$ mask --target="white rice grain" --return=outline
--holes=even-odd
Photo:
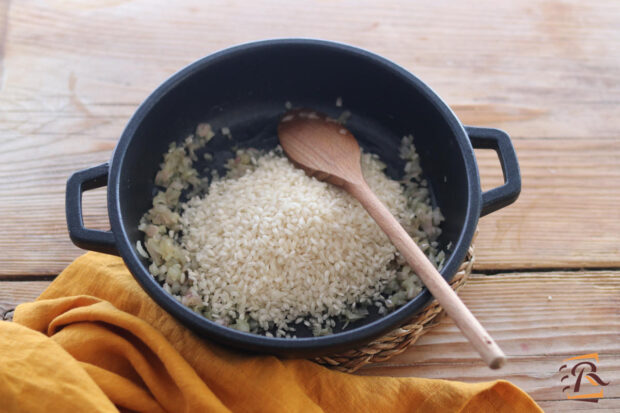
[[[196,133],[202,140],[197,143],[190,138],[180,148],[172,144],[162,168],[167,173],[160,180],[164,189],[154,198],[154,206],[143,218],[139,228],[145,232],[145,250],[140,242],[135,246],[140,254],[151,258],[150,270],[178,300],[195,311],[223,325],[254,333],[290,337],[295,325],[303,322],[316,335],[330,334],[338,319],[347,324],[368,315],[367,306],[375,306],[382,315],[419,294],[421,283],[386,236],[358,202],[341,189],[308,176],[285,158],[279,150],[263,153],[253,149],[238,150],[236,157],[228,162],[228,173],[223,178],[215,175],[208,188],[184,203],[178,202],[181,189],[189,187],[180,177],[191,177],[193,186],[198,187],[191,163],[181,159],[182,151],[189,157],[206,144],[212,135],[211,126],[199,125]],[[436,240],[441,231],[438,226],[443,219],[439,210],[432,208],[411,137],[405,137],[401,155],[406,161],[404,181],[394,181],[384,174],[385,167],[376,155],[362,154],[362,169],[368,184],[439,268],[443,264],[444,252],[438,250]]]

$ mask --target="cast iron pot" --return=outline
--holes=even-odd
[[[295,106],[312,108],[336,117],[343,111],[334,104],[337,98],[342,96],[344,107],[353,113],[346,125],[367,150],[377,153],[388,166],[387,173],[396,178],[403,165],[397,154],[402,136],[413,133],[434,204],[439,206],[445,218],[440,239],[441,247],[452,246],[441,274],[447,281],[451,280],[465,256],[480,217],[510,204],[519,196],[521,182],[517,158],[508,135],[497,129],[464,127],[444,102],[423,82],[399,66],[372,53],[342,44],[315,40],[288,39],[255,42],[227,49],[196,61],[169,78],[148,97],[131,118],[118,143],[110,162],[74,173],[67,182],[66,210],[69,233],[73,242],[81,248],[120,255],[135,278],[154,301],[196,333],[224,344],[251,351],[283,355],[308,357],[351,348],[367,342],[407,321],[426,305],[432,297],[426,289],[402,307],[387,315],[374,314],[328,336],[313,337],[306,331],[298,331],[298,339],[273,338],[245,333],[216,324],[184,307],[165,291],[148,272],[148,263],[135,250],[136,241],[143,239],[143,234],[136,228],[140,218],[150,208],[155,189],[154,178],[170,142],[179,141],[192,132],[198,123],[209,121],[215,130],[227,125],[237,143],[265,148],[277,145],[276,127],[288,100]],[[81,201],[83,191],[107,185],[108,209],[111,231],[107,232],[84,228]],[[499,154],[505,182],[502,186],[482,193],[473,147],[494,149]]]

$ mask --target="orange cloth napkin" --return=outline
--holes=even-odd
[[[341,412],[541,412],[539,408],[528,395],[506,381],[471,384],[427,379],[356,376],[332,371],[307,360],[281,360],[275,357],[243,354],[197,338],[153,302],[134,280],[120,258],[96,253],[87,253],[69,266],[35,302],[23,304],[16,309],[13,323],[0,321],[0,410],[8,412],[109,412],[118,411],[157,412],[318,412],[322,411]]]

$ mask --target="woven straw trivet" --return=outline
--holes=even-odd
[[[434,300],[421,311],[415,318],[398,328],[360,348],[333,355],[315,358],[314,361],[333,369],[351,373],[366,365],[385,361],[404,351],[438,323],[444,313],[443,308]],[[466,256],[450,284],[455,291],[459,290],[466,282],[471,272],[474,262],[474,248],[472,243],[469,248]]]

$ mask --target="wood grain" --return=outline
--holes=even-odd
[[[614,141],[592,138],[591,139],[551,140],[519,139],[514,142],[519,159],[522,177],[522,192],[516,203],[481,219],[479,226],[479,235],[476,241],[476,269],[483,270],[530,268],[547,268],[620,267],[620,179],[620,139]],[[502,183],[497,157],[492,151],[477,151],[483,189],[490,189]]]
[[[16,306],[24,302],[29,302],[35,300],[41,293],[52,281],[2,281],[0,284],[0,320],[2,320],[4,315],[8,312],[14,310]]]
[[[515,142],[523,179],[523,192],[516,203],[481,219],[477,241],[476,269],[488,270],[532,268],[620,267],[620,150],[620,141],[593,139],[544,140],[522,139]],[[82,252],[70,243],[66,229],[64,210],[64,190],[65,180],[71,172],[87,165],[95,165],[105,160],[108,153],[93,151],[77,158],[64,154],[49,154],[43,159],[23,160],[23,154],[0,165],[0,196],[5,201],[0,204],[0,215],[3,219],[4,231],[0,236],[0,247],[3,252],[3,265],[0,269],[0,277],[38,274],[55,275]],[[94,228],[108,229],[105,189],[85,193],[84,205],[87,225]],[[501,184],[496,154],[480,150],[478,158],[484,188],[490,188]]]
[[[598,371],[603,379],[612,383],[604,389],[605,398],[596,405],[597,410],[617,411],[620,407],[620,339],[620,271],[607,271],[581,272],[541,272],[502,274],[492,276],[472,275],[459,295],[495,338],[509,356],[509,363],[500,370],[491,370],[482,362],[450,319],[444,318],[439,325],[404,353],[384,363],[364,368],[359,374],[371,375],[411,376],[475,382],[487,380],[506,379],[521,387],[536,399],[546,411],[555,412],[585,409],[585,403],[566,400],[566,396],[562,391],[558,370],[565,358],[595,352],[599,353]],[[30,282],[0,282],[0,309],[13,308],[17,302],[34,300],[49,282]]]
[[[431,5],[392,0],[387,2],[291,2],[278,1],[243,3],[189,0],[181,2],[111,1],[28,1],[2,3],[7,22],[0,21],[3,38],[0,96],[0,213],[4,226],[0,241],[4,259],[0,277],[57,273],[81,252],[69,243],[64,220],[64,184],[70,172],[108,160],[118,136],[138,104],[167,76],[196,58],[232,44],[263,38],[294,36],[320,37],[354,44],[382,54],[416,73],[449,101],[464,123],[505,128],[515,139],[524,177],[524,192],[517,204],[481,220],[478,269],[504,269],[570,267],[610,267],[619,265],[620,223],[618,216],[619,179],[620,81],[620,2],[537,1],[479,2],[473,5],[456,2],[442,2]],[[103,190],[84,202],[93,228],[108,228]],[[486,174],[496,172],[481,159],[484,183]]]
[[[6,42],[7,34],[8,19],[9,3],[8,1],[0,2],[0,90],[2,85],[4,72],[3,68],[4,52]]]
[[[352,1],[325,2],[318,0],[291,3],[283,0],[245,2],[185,0],[177,2],[137,0],[26,0],[0,1],[0,203],[2,264],[0,278],[56,274],[81,252],[68,241],[64,216],[64,185],[70,172],[108,160],[120,132],[138,105],[163,79],[195,59],[232,44],[272,37],[319,37],[353,44],[381,54],[415,73],[443,96],[465,124],[504,128],[514,139],[523,177],[523,192],[517,203],[480,220],[476,268],[492,273],[506,269],[600,268],[620,266],[620,1],[526,0],[463,2]],[[506,378],[530,392],[546,411],[593,410],[620,412],[620,306],[620,272],[550,272],[474,275],[461,296],[512,359],[499,373],[485,368],[448,318],[410,350],[390,362],[364,370],[363,374],[410,375],[470,381]],[[564,357],[599,351],[601,376],[613,383],[605,389],[606,398],[595,405],[565,400],[556,371]],[[0,283],[0,312],[37,297],[48,281],[4,281]],[[108,228],[104,189],[85,194],[86,223],[93,228]],[[477,150],[484,189],[501,183],[496,155]]]
[[[597,406],[617,411],[620,407],[620,340],[620,271],[598,271],[594,272],[541,272],[472,276],[459,295],[507,354],[509,360],[506,366],[497,371],[488,369],[475,353],[450,319],[444,318],[439,326],[423,337],[411,348],[387,362],[364,368],[359,374],[426,377],[473,382],[500,379],[506,379],[521,387],[539,402],[544,401],[545,411],[566,411],[580,408],[581,402],[569,401],[561,390],[559,368],[565,358],[595,352],[599,352],[598,372],[612,383],[604,389],[606,399]]]
[[[378,3],[367,0],[330,2],[311,1],[292,3],[283,0],[234,3],[222,1],[187,0],[173,4],[163,1],[97,1],[85,6],[78,1],[16,1],[11,8],[6,56],[8,61],[6,93],[18,100],[10,119],[18,123],[25,119],[26,111],[36,110],[40,120],[32,124],[21,124],[22,131],[35,130],[48,121],[48,129],[95,133],[100,139],[113,139],[118,135],[105,133],[120,130],[133,108],[165,77],[196,58],[230,45],[263,38],[295,36],[327,38],[364,47],[386,56],[416,73],[444,96],[466,123],[505,127],[516,137],[617,137],[620,86],[619,27],[620,4],[614,0],[598,1],[585,6],[578,0],[480,1],[473,6],[449,1],[432,5],[394,0]],[[72,118],[54,116],[59,110]],[[113,122],[101,130],[101,122]]]

